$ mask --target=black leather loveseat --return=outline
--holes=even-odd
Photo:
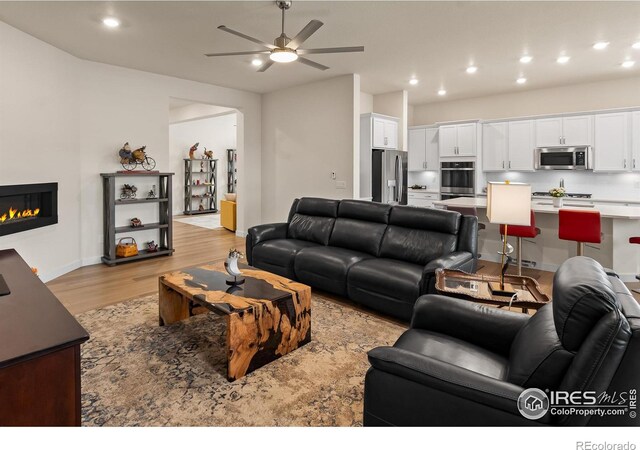
[[[422,296],[416,304],[411,326],[392,347],[380,347],[369,351],[370,368],[365,378],[364,425],[428,426],[625,425],[640,426],[640,419],[637,415],[637,391],[640,387],[640,306],[618,278],[609,274],[594,260],[584,257],[575,257],[566,261],[555,274],[553,285],[553,302],[543,307],[533,316],[487,307],[469,301],[437,295]],[[538,405],[527,389],[535,389],[552,398],[550,392],[557,392],[555,403],[569,408],[557,408],[551,403],[544,408],[544,399]],[[582,414],[594,408],[594,396],[598,405],[611,406],[603,416]],[[526,418],[518,408],[518,398],[521,406],[531,406],[536,410]],[[621,414],[610,415],[612,409]],[[570,414],[557,415],[558,411]]]
[[[416,300],[420,295],[434,291],[435,268],[455,268],[474,273],[477,261],[477,218],[449,211],[401,206],[353,200],[335,200],[315,198],[304,198],[294,201],[287,222],[250,227],[246,241],[246,257],[251,265],[338,295],[347,296],[356,302],[401,319],[409,320]]]

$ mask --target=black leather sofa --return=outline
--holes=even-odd
[[[338,295],[346,296],[358,303],[407,321],[411,318],[414,304],[420,295],[434,291],[435,268],[453,268],[474,272],[477,261],[477,218],[450,211],[402,206],[352,200],[335,200],[315,198],[303,198],[294,201],[287,222],[250,227],[246,241],[246,258],[251,265]]]
[[[526,419],[517,408],[518,397],[527,388],[555,391],[606,393],[619,399],[640,387],[640,307],[623,283],[616,277],[608,274],[594,259],[575,256],[561,265],[554,277],[552,303],[544,306],[533,316],[484,306],[468,301],[437,295],[422,296],[417,302],[410,327],[392,347],[380,347],[369,351],[370,368],[365,378],[364,425],[435,426],[618,425],[640,425],[640,419],[628,410],[622,415],[603,416],[546,414],[537,420]]]

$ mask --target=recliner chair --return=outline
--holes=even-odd
[[[380,347],[369,351],[370,368],[365,378],[364,425],[433,426],[640,425],[640,419],[628,413],[603,417],[583,415],[553,415],[550,411],[537,420],[526,419],[518,409],[518,397],[527,388],[537,388],[543,391],[591,392],[618,395],[640,388],[640,306],[618,278],[609,274],[594,260],[584,257],[575,257],[566,261],[556,272],[553,283],[553,301],[539,310],[534,316],[497,309],[464,300],[437,295],[424,295],[416,303],[410,327],[392,347]]]

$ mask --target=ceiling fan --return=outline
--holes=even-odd
[[[285,11],[291,7],[292,1],[275,1],[276,5],[282,10],[282,31],[280,36],[275,39],[273,45],[231,29],[223,25],[219,25],[218,29],[222,30],[261,45],[269,50],[261,51],[253,51],[205,54],[206,57],[244,55],[269,55],[270,60],[264,63],[256,72],[264,72],[276,62],[283,63],[298,61],[306,65],[322,70],[327,70],[329,67],[315,62],[301,56],[302,55],[312,54],[358,52],[364,52],[364,46],[309,49],[303,49],[299,47],[314,33],[323,25],[323,22],[316,20],[312,20],[292,39],[287,36],[284,31],[285,17]]]

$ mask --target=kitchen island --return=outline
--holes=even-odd
[[[640,235],[640,205],[613,204],[595,201],[583,201],[576,199],[565,199],[563,209],[571,209],[593,211],[600,211],[603,238],[601,244],[585,244],[585,255],[594,258],[604,266],[612,269],[625,281],[635,281],[635,276],[640,270],[638,265],[640,246],[629,244],[629,237]],[[576,244],[571,241],[565,241],[558,238],[558,208],[554,207],[551,198],[538,198],[532,199],[532,209],[536,214],[536,225],[542,233],[534,239],[523,239],[523,266],[529,265],[544,270],[555,271],[564,260],[576,255]],[[479,252],[484,260],[499,261],[500,238],[497,224],[489,224],[486,218],[486,198],[461,197],[453,199],[435,202],[436,207],[445,208],[449,206],[456,207],[474,207],[478,208],[479,222],[486,224],[486,229],[479,232]],[[510,242],[515,245],[515,238],[511,238]]]

